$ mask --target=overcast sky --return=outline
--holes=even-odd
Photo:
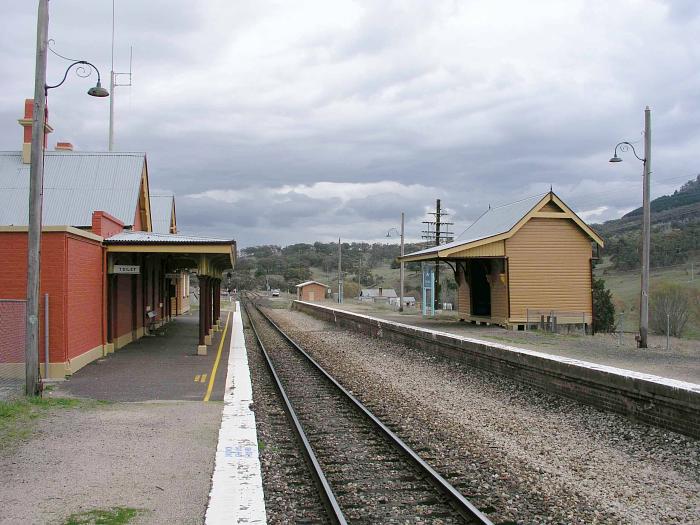
[[[652,107],[652,197],[668,193],[700,171],[700,3],[694,0],[478,1],[242,1],[116,0],[115,71],[129,70],[129,45],[133,46],[133,86],[116,88],[116,149],[147,152],[152,193],[175,193],[180,231],[236,238],[240,246],[322,240],[381,240],[389,228],[399,226],[401,210],[406,212],[408,239],[418,239],[425,214],[440,197],[458,234],[488,207],[553,189],[589,223],[615,218],[641,204],[641,163],[628,153],[621,164],[607,163],[618,140],[637,142],[641,157],[644,106]],[[23,100],[32,97],[36,35],[36,1],[3,2],[0,24],[0,150],[20,150]],[[59,54],[95,63],[101,70],[104,85],[109,83],[112,0],[51,0],[49,33]],[[85,96],[90,81],[72,76],[60,89],[50,91],[51,148],[58,141],[72,141],[79,150],[107,150],[109,101]],[[49,55],[48,83],[59,82],[67,63]]]

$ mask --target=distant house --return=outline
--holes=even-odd
[[[297,285],[297,300],[306,301],[310,302],[323,300],[330,292],[330,288],[325,284],[315,281],[307,281]]]
[[[360,293],[359,300],[362,302],[374,302],[376,303],[381,302],[388,303],[392,299],[397,299],[397,295],[396,291],[392,288],[374,288],[370,289],[362,289]]]
[[[480,217],[454,242],[426,249],[406,255],[403,261],[446,261],[453,267],[458,286],[459,319],[475,322],[492,323],[523,330],[527,324],[551,323],[589,325],[592,321],[592,272],[593,246],[604,246],[601,237],[583,221],[552,191],[546,194],[523,199],[506,205],[490,208]]]
[[[412,296],[404,296],[403,298],[403,302],[404,306],[413,307],[416,305],[416,298]],[[400,298],[396,297],[397,298],[390,298],[389,300],[389,304],[390,304],[397,307],[399,306]]]

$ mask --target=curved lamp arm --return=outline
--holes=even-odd
[[[392,232],[395,232],[396,235],[400,236],[401,234],[397,228],[392,227],[392,228],[389,229],[386,236],[387,238],[391,237]]]
[[[69,71],[76,66],[76,75],[82,78],[88,78],[92,73],[92,68],[97,74],[97,83],[95,87],[91,88],[88,92],[91,96],[102,97],[109,96],[109,92],[101,86],[101,76],[98,68],[93,63],[81,60],[80,61],[76,61],[69,65],[65,72],[62,80],[58,84],[52,85],[45,85],[45,94],[50,89],[56,88],[62,85],[66,81]],[[89,66],[89,68],[83,67],[85,66]]]
[[[636,158],[642,162],[646,162],[646,159],[639,157],[633,145],[630,142],[624,141],[619,143],[615,146],[614,155],[610,160],[610,162],[619,162],[622,160],[617,154],[619,148],[621,152],[626,152],[631,149]]]

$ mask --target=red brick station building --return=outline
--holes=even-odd
[[[192,351],[204,354],[220,318],[220,285],[224,270],[234,267],[236,253],[236,241],[177,234],[174,196],[150,196],[147,161],[145,153],[74,151],[71,144],[59,142],[54,150],[45,149],[41,258],[40,365],[42,377],[54,379],[70,375],[89,363],[143,336],[156,327],[189,310],[189,272],[196,271],[200,285],[199,346]],[[0,152],[0,332],[0,375],[16,374],[23,378],[24,327],[24,302],[26,298],[28,201],[33,100],[26,100],[24,116],[19,122],[24,128],[24,143],[21,151]],[[45,358],[44,294],[48,294],[49,312],[49,367],[46,375]],[[22,345],[7,349],[12,337]],[[47,123],[45,138],[53,130]]]

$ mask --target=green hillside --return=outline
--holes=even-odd
[[[700,175],[695,179],[687,182],[671,195],[660,197],[650,202],[652,227],[650,264],[652,268],[660,269],[686,263],[697,258],[700,253]],[[609,257],[613,269],[621,271],[633,270],[641,267],[641,207],[618,219],[592,226],[602,235],[606,245],[602,255]]]

